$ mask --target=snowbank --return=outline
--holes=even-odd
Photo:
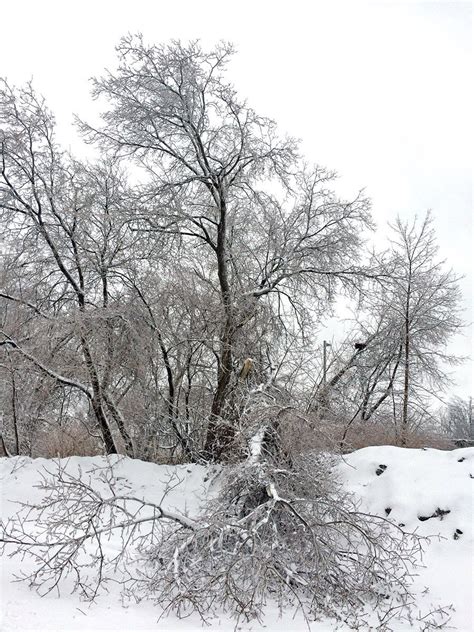
[[[473,631],[473,513],[474,447],[450,451],[402,449],[393,447],[374,447],[363,449],[345,457],[337,468],[344,486],[359,496],[362,510],[387,516],[407,530],[416,530],[420,535],[434,536],[425,553],[425,568],[421,570],[415,584],[420,608],[426,611],[431,605],[454,605],[450,625],[460,632]],[[203,629],[198,618],[179,620],[171,617],[157,621],[159,614],[151,602],[122,606],[118,586],[92,604],[83,602],[75,595],[64,593],[41,598],[23,583],[12,583],[15,573],[31,562],[5,558],[2,562],[1,593],[2,631],[37,631],[136,631],[192,632]],[[177,484],[165,500],[166,507],[195,516],[203,500],[211,491],[216,472],[198,465],[160,466],[126,458],[74,457],[67,460],[67,470],[76,473],[80,469],[87,476],[96,469],[113,462],[117,476],[122,477],[130,488],[130,493],[156,503],[161,501],[166,483],[172,478]],[[18,511],[18,502],[33,502],[39,500],[42,492],[36,487],[45,468],[53,472],[56,465],[51,461],[19,457],[10,459],[0,459],[1,511],[3,520]],[[289,613],[279,620],[277,611],[269,611],[265,624],[266,631],[302,632],[308,629],[301,618]],[[211,623],[213,629],[232,630],[234,623],[224,617]],[[337,629],[331,622],[317,622],[311,629],[320,632],[327,632]],[[239,625],[239,630],[260,630],[260,625]],[[408,630],[412,628],[401,625],[397,630]]]

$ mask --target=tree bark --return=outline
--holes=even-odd
[[[15,440],[15,454],[18,455],[20,454],[20,445],[18,425],[17,404],[17,393],[15,375],[13,368],[11,375],[12,381],[12,390],[11,394],[12,414],[13,425]]]
[[[235,434],[235,430],[230,424],[222,423],[221,417],[228,392],[233,369],[233,348],[236,329],[228,273],[228,267],[226,246],[227,232],[227,209],[222,186],[219,188],[220,208],[220,219],[217,231],[216,253],[219,283],[224,314],[224,324],[221,339],[221,346],[217,379],[217,384],[212,403],[204,451],[205,458],[211,460],[220,460],[233,441]]]
[[[410,306],[411,284],[411,263],[410,261],[409,272],[409,280],[407,290],[406,306],[405,310],[404,337],[404,376],[403,399],[401,426],[401,445],[405,447],[407,443],[408,423],[408,411],[409,399],[410,377]]]
[[[116,446],[108,424],[106,416],[103,410],[102,404],[100,400],[94,397],[91,399],[91,403],[94,414],[101,430],[102,435],[104,442],[105,449],[107,454],[117,454],[118,451]]]

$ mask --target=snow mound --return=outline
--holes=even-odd
[[[338,470],[345,487],[360,498],[362,510],[387,517],[406,531],[414,531],[423,536],[432,536],[423,558],[425,568],[421,570],[416,582],[421,594],[427,586],[431,602],[454,606],[450,626],[462,632],[471,632],[474,628],[474,546],[473,533],[474,503],[474,448],[465,448],[448,451],[429,449],[410,449],[387,446],[364,448],[345,457]]]
[[[381,515],[388,515],[397,524],[402,524],[410,531],[415,530],[422,535],[438,534],[452,540],[457,529],[461,531],[465,541],[472,541],[473,527],[472,521],[474,470],[474,447],[447,451],[427,449],[409,449],[384,446],[364,448],[346,457],[339,468],[346,487],[360,497],[366,510]]]

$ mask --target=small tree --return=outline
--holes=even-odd
[[[319,397],[331,402],[333,415],[343,415],[346,420],[344,439],[351,424],[356,421],[364,422],[393,419],[400,443],[405,446],[408,432],[436,419],[430,412],[432,398],[450,383],[449,369],[463,360],[448,351],[449,340],[461,329],[459,278],[437,257],[438,249],[431,215],[429,212],[421,223],[416,219],[410,224],[398,220],[392,227],[391,245],[387,251],[373,256],[371,266],[375,279],[365,284],[356,316],[356,325],[329,371],[326,386],[319,389]]]
[[[441,387],[448,381],[443,365],[456,363],[456,358],[446,352],[446,345],[450,337],[459,330],[462,324],[459,315],[460,290],[457,284],[458,280],[450,270],[444,270],[444,262],[436,260],[437,250],[431,216],[429,212],[419,227],[415,221],[410,225],[398,219],[394,228],[395,234],[392,249],[392,262],[394,273],[394,291],[390,297],[396,302],[390,304],[392,309],[399,318],[402,324],[401,339],[403,384],[401,414],[401,443],[405,443],[410,420],[410,404],[415,404],[417,396],[423,395],[427,387],[431,389]]]
[[[472,398],[465,400],[459,397],[451,399],[451,400],[441,414],[441,426],[444,432],[452,439],[458,442],[474,442],[474,420],[472,402]]]

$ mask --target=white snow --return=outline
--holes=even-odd
[[[393,447],[372,447],[363,449],[345,457],[337,468],[345,486],[359,497],[363,510],[385,516],[390,508],[389,517],[408,530],[416,530],[420,535],[442,536],[431,540],[424,557],[425,568],[420,571],[415,583],[420,610],[428,611],[431,605],[454,605],[449,626],[459,632],[474,631],[473,529],[474,447],[450,451],[402,449]],[[42,598],[22,582],[12,583],[15,574],[31,565],[31,561],[5,557],[2,561],[1,588],[1,628],[2,632],[25,631],[135,631],[190,632],[204,630],[198,617],[179,620],[174,617],[158,620],[160,613],[152,602],[129,603],[124,607],[121,602],[119,588],[114,588],[91,604],[65,591],[59,596],[52,594]],[[166,508],[195,516],[203,500],[212,488],[214,473],[199,465],[161,466],[130,459],[113,457],[114,469],[130,485],[130,493],[160,504],[165,485],[172,474],[181,481],[165,499]],[[0,459],[1,511],[4,520],[19,510],[16,502],[37,502],[43,492],[35,487],[44,468],[54,469],[55,463],[45,460],[17,457]],[[309,629],[299,616],[289,612],[280,619],[276,609],[269,609],[265,621],[265,632],[302,632]],[[74,457],[68,460],[67,471],[87,473],[108,463],[104,457]],[[311,631],[324,632],[344,629],[327,620],[311,625]],[[234,629],[234,622],[223,616],[212,622],[212,629],[226,631]],[[263,628],[255,622],[250,624],[239,624],[239,630],[256,632]],[[393,626],[396,631],[414,629],[406,623]],[[365,630],[377,630],[368,624]],[[438,510],[450,511],[440,516]],[[420,522],[419,517],[429,518]]]
[[[406,449],[389,446],[365,448],[351,454],[340,467],[347,488],[361,498],[363,508],[370,513],[386,515],[385,509],[391,508],[389,516],[396,524],[404,524],[407,531],[414,531],[423,536],[442,536],[433,538],[424,555],[423,561],[426,568],[420,571],[416,583],[420,597],[420,605],[426,608],[429,603],[455,606],[449,625],[462,632],[472,632],[474,628],[474,547],[473,538],[474,490],[474,447],[447,451],[428,449]],[[439,509],[450,512],[441,516],[422,521],[418,518],[432,516]],[[387,468],[377,476],[376,472],[381,464]],[[428,594],[422,595],[424,587],[430,588]]]

